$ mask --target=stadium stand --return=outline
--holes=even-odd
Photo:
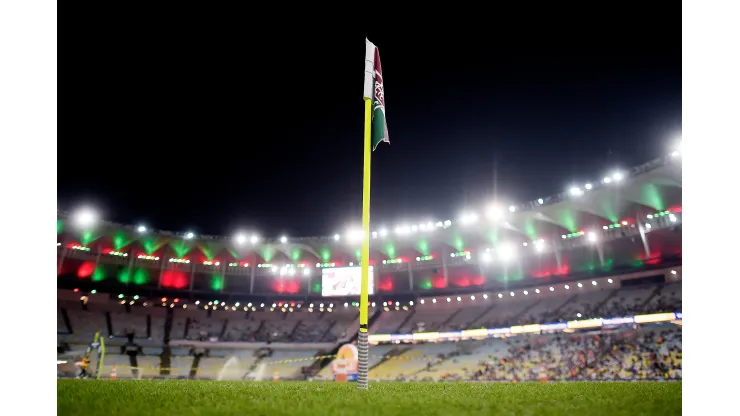
[[[330,366],[317,367],[314,372],[306,371],[329,347],[299,347],[322,341],[330,346],[356,330],[358,315],[357,308],[336,305],[331,312],[297,306],[293,312],[261,310],[208,310],[191,307],[163,307],[155,300],[124,304],[103,294],[81,294],[60,290],[57,311],[59,345],[64,344],[77,351],[83,350],[98,332],[105,337],[108,348],[101,372],[107,374],[116,366],[119,378],[161,378],[238,379],[254,377],[260,367],[262,379],[299,380],[307,376],[318,381],[332,379]],[[382,344],[372,346],[369,377],[373,380],[453,381],[457,380],[505,381],[560,380],[681,380],[681,330],[668,323],[668,328],[639,326],[611,328],[586,334],[576,333],[543,334],[456,342]],[[501,327],[515,325],[681,311],[681,278],[675,272],[665,271],[667,278],[659,281],[653,277],[622,280],[617,277],[578,281],[533,287],[509,291],[493,292],[419,298],[406,304],[370,309],[370,315],[380,314],[370,327],[371,334],[406,333]],[[209,343],[205,348],[174,347],[171,352],[168,371],[164,371],[161,356],[169,325],[169,339],[187,342],[203,340]],[[133,330],[135,342],[143,348],[133,371],[131,357],[117,350]],[[271,356],[258,358],[250,345],[267,345]],[[245,346],[234,349],[218,348],[221,342],[242,342]],[[281,349],[286,343],[294,344],[298,348]]]
[[[257,320],[253,315],[245,316],[242,314],[237,314],[236,316],[232,315],[228,320],[225,335],[223,339],[225,341],[239,341],[246,342],[255,341],[253,334],[257,331],[262,321]]]
[[[385,367],[384,371],[370,371],[379,380],[407,380],[430,381],[458,380],[497,381],[536,381],[544,379],[551,381],[570,380],[672,380],[681,378],[681,331],[676,329],[654,329],[623,330],[601,334],[577,335],[538,335],[481,342],[469,341],[441,344],[435,350],[426,345],[416,346],[406,351],[404,355],[414,356],[415,353],[431,359],[423,363],[406,364],[402,361]]]
[[[427,367],[430,358],[434,357],[436,359],[456,351],[456,347],[454,343],[442,343],[438,344],[430,343],[428,344],[421,344],[415,347],[407,346],[401,348],[399,354],[387,359],[383,360],[374,367],[370,369],[368,376],[371,380],[390,381],[399,380],[403,380],[421,371]]]

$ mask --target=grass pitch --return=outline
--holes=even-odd
[[[312,382],[223,382],[201,381],[127,381],[58,380],[57,387],[58,415],[155,416],[219,415],[266,416],[380,415],[384,416],[435,415],[453,416],[478,415],[681,415],[682,383],[526,383],[512,384],[490,383],[371,383],[369,391],[357,391],[355,384]]]

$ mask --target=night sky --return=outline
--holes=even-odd
[[[80,27],[62,24],[60,31],[60,105],[58,195],[59,208],[71,210],[83,203],[97,207],[105,219],[174,231],[232,235],[238,228],[267,236],[330,235],[359,224],[361,207],[363,110],[362,91],[365,35],[378,46],[383,67],[390,145],[381,144],[373,154],[371,218],[375,227],[409,221],[457,219],[464,207],[476,207],[497,196],[505,203],[522,202],[561,192],[573,184],[597,179],[617,167],[628,168],[669,152],[671,140],[681,132],[681,10],[678,4],[672,9],[598,13],[598,18],[546,16],[551,23],[501,17],[473,33],[461,29],[384,31],[349,32],[312,25],[294,33],[236,27],[210,20],[202,27],[172,17],[164,28],[156,14],[139,17],[124,32],[106,20]]]

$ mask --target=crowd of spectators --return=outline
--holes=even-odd
[[[425,370],[412,374],[399,373],[392,377],[397,381],[487,381],[510,382],[535,381],[635,381],[648,380],[659,381],[682,380],[682,333],[680,329],[637,329],[598,334],[580,335],[533,336],[506,341],[506,348],[490,349],[490,341],[485,341],[477,350],[470,354],[453,353],[429,359]],[[435,367],[441,367],[440,371],[434,372]]]

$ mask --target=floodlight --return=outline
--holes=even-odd
[[[497,250],[498,252],[498,256],[502,261],[506,262],[511,260],[515,257],[516,253],[516,252],[513,246],[509,244],[504,244]]]
[[[486,213],[489,219],[496,221],[500,220],[504,215],[503,211],[499,206],[495,205],[490,205],[487,210]]]
[[[74,221],[76,225],[82,228],[92,227],[98,220],[98,215],[93,209],[85,207],[77,211],[74,215]]]

